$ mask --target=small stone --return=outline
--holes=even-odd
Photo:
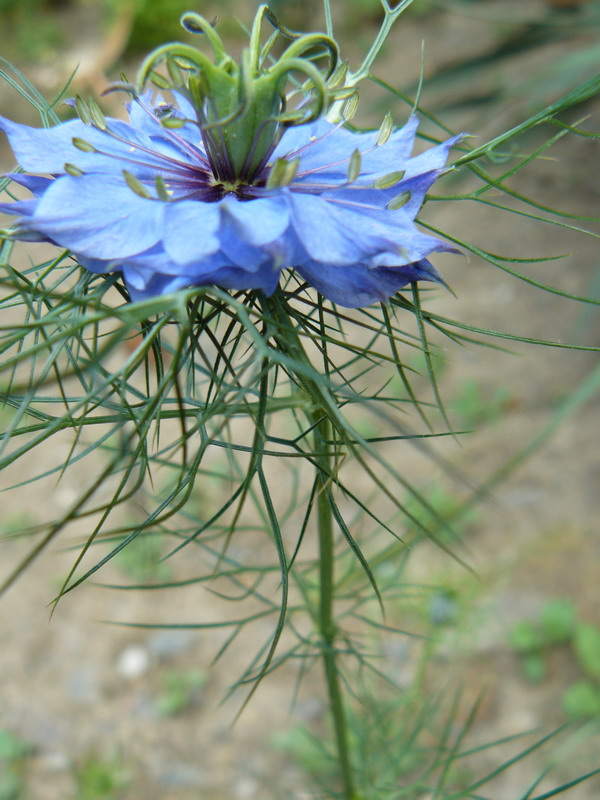
[[[151,661],[149,652],[146,648],[140,645],[133,644],[126,647],[120,654],[117,659],[116,668],[119,675],[124,678],[130,680],[134,680],[142,676],[149,670]]]
[[[57,506],[62,509],[69,507],[78,499],[78,492],[77,488],[64,486],[54,492],[53,498]]]
[[[52,773],[57,773],[67,771],[71,766],[69,758],[66,753],[58,751],[45,753],[42,759],[42,765],[45,770]]]
[[[236,800],[254,800],[258,795],[259,786],[256,780],[250,777],[244,777],[237,781],[235,788],[235,796]]]

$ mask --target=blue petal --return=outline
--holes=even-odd
[[[215,285],[225,288],[244,290],[251,289],[260,289],[269,295],[277,288],[279,277],[279,270],[274,269],[272,264],[265,264],[261,269],[251,272],[228,263],[227,259],[222,253],[218,253],[184,269],[178,274],[171,274],[168,256],[157,247],[147,253],[128,260],[121,266],[126,284],[133,299],[138,300],[171,292],[183,287]]]
[[[118,181],[105,176],[89,176],[80,177],[65,176],[56,180],[39,201],[35,213],[29,223],[31,229],[49,237],[60,245],[84,256],[99,259],[123,259],[148,249],[158,241],[162,232],[163,203],[139,197],[122,181]]]
[[[154,272],[147,282],[142,282],[138,288],[134,278],[134,268],[127,265],[123,271],[123,273],[126,285],[133,302],[137,302],[159,296],[168,294],[189,286],[188,278],[163,275]]]
[[[76,256],[77,262],[87,270],[95,274],[104,274],[118,270],[120,267],[118,263],[113,260],[107,260],[87,258],[79,256]]]
[[[356,243],[351,226],[339,225],[334,213],[334,206],[321,197],[308,194],[297,194],[291,193],[292,209],[292,221],[299,240],[309,257],[318,261],[333,264],[346,264],[359,260],[364,253],[364,249]]]
[[[440,171],[432,171],[409,178],[405,178],[387,189],[376,189],[371,186],[362,186],[362,182],[325,191],[322,196],[326,199],[341,200],[384,210],[388,203],[401,194],[406,192],[409,196],[402,208],[403,213],[414,219],[423,204],[427,192],[440,175]]]
[[[179,272],[173,272],[173,262],[161,246],[157,245],[146,252],[130,258],[123,262],[88,259],[79,259],[80,264],[95,273],[121,271],[133,302],[173,292],[179,289],[200,286],[216,285],[225,288],[244,290],[249,289],[260,289],[270,295],[277,286],[280,272],[271,265],[266,265],[259,271],[249,272],[239,267],[230,265],[226,257],[220,252],[187,267],[179,266]]]
[[[165,205],[165,220],[163,240],[165,249],[169,256],[178,264],[190,264],[216,252],[219,247],[219,238],[215,235],[218,229],[220,220],[220,210],[218,204],[191,200],[174,201]]]
[[[279,281],[279,270],[274,270],[271,265],[265,264],[260,270],[251,273],[241,268],[233,266],[220,268],[212,273],[204,275],[202,281],[198,281],[198,285],[209,285],[213,284],[223,288],[241,290],[261,290],[269,296],[276,289]]]
[[[323,154],[329,150],[328,159],[332,160],[335,155],[349,159],[355,148],[361,152],[361,174],[369,176],[396,171],[404,170],[409,160],[415,144],[415,137],[419,122],[416,117],[412,115],[404,126],[393,131],[388,140],[382,145],[376,145],[378,130],[366,132],[343,132],[348,135],[340,143],[341,147],[335,141],[339,134],[328,136],[323,143],[325,148],[320,148]],[[347,166],[343,165],[339,168],[347,171]],[[327,159],[322,162],[327,164]]]
[[[240,201],[235,198],[227,197],[221,203],[221,207],[233,221],[235,231],[239,237],[249,244],[259,247],[278,239],[288,227],[290,214],[286,193],[280,192],[275,196],[255,199],[248,201]]]
[[[380,267],[370,268],[363,264],[341,267],[312,263],[303,265],[296,270],[324,296],[333,302],[346,307],[355,308],[387,300],[405,285],[420,280],[441,281],[439,274],[427,260],[422,261],[399,267]]]
[[[363,154],[361,161],[361,169],[364,173],[375,174],[381,171],[387,172],[405,169],[414,147],[416,133],[419,123],[417,117],[411,116],[406,124],[392,133],[387,142],[374,148],[371,152]]]
[[[194,154],[187,145],[192,145],[200,157],[205,156],[199,127],[193,121],[174,131],[162,126],[154,111],[164,109],[169,106],[158,93],[152,101],[153,91],[149,90],[140,97],[139,101],[133,100],[126,105],[131,123],[136,130],[141,131],[150,138],[159,152],[182,160],[186,162],[196,162]],[[173,95],[176,102],[175,115],[184,119],[195,120],[197,115],[190,103],[179,93],[173,91]]]
[[[375,144],[377,132],[371,131],[367,133],[354,133],[342,127],[333,124],[324,119],[320,119],[307,125],[291,127],[284,134],[273,154],[272,159],[287,156],[293,158],[299,155],[301,159],[300,170],[319,168],[329,165],[336,165],[334,171],[347,172],[347,165],[337,163],[348,161],[355,149],[367,150]]]
[[[262,274],[249,279],[247,273],[241,269],[231,268],[225,268],[216,273],[209,274],[202,282],[192,283],[187,278],[162,275],[157,273],[141,288],[137,288],[131,281],[131,275],[126,267],[124,276],[132,301],[136,302],[171,293],[183,288],[190,288],[190,286],[203,286],[216,285],[226,289],[235,289],[239,290],[260,289],[270,296],[277,287],[278,281],[278,274]]]
[[[292,193],[293,203],[293,220],[296,233],[310,260],[335,265],[350,264],[365,260],[381,252],[394,252],[398,265],[420,260],[434,250],[449,249],[434,238],[419,232],[408,215],[401,209],[397,211],[368,207],[356,206],[346,203],[329,202],[326,198]]]
[[[443,168],[447,161],[449,150],[466,135],[461,133],[437,145],[426,150],[409,161],[406,167],[406,176],[411,177],[414,175],[425,173]]]
[[[195,108],[192,103],[188,100],[182,92],[176,90],[172,90],[171,93],[175,101],[175,103],[181,114],[185,118],[192,120],[197,119],[197,113]]]
[[[38,203],[38,200],[22,200],[18,201],[14,201],[9,203],[0,203],[0,213],[12,215],[18,215],[25,218],[31,217],[35,211]]]
[[[4,177],[10,178],[13,181],[26,188],[36,196],[43,193],[55,179],[22,173],[7,173]]]
[[[225,266],[229,267],[231,263],[229,259],[220,252],[202,258],[195,262],[183,265],[176,263],[160,243],[154,247],[127,260],[119,267],[125,271],[130,268],[134,269],[139,276],[143,276],[143,281],[147,283],[156,272],[167,276],[184,278],[187,286],[202,282],[205,275],[213,272]]]
[[[155,134],[162,129],[160,124],[154,113],[154,109],[166,105],[162,97],[158,93],[153,102],[152,98],[153,90],[147,90],[137,99],[133,99],[125,104],[131,124],[137,131],[142,131],[148,136]]]
[[[225,218],[219,232],[221,244],[221,251],[231,266],[240,267],[250,272],[256,272],[266,262],[272,260],[267,249],[253,246],[239,237],[232,222]]]
[[[381,146],[376,145],[378,131],[353,132],[320,119],[313,124],[287,129],[273,155],[273,159],[287,155],[292,158],[298,150],[301,160],[299,174],[306,170],[320,169],[313,177],[329,175],[346,176],[350,158],[357,148],[361,153],[361,172],[366,175],[404,169],[414,146],[415,135],[419,121],[413,115],[403,127],[393,132],[387,142]]]
[[[108,173],[121,172],[126,165],[120,159],[130,159],[133,153],[132,148],[137,144],[148,147],[152,145],[149,139],[126,123],[119,120],[108,119],[111,130],[127,141],[121,142],[102,131],[85,124],[79,120],[72,120],[47,129],[39,129],[15,123],[0,116],[0,127],[6,134],[20,166],[29,172],[56,174],[64,173],[64,163],[73,163],[85,172]],[[73,138],[79,138],[89,143],[97,149],[117,157],[105,156],[100,153],[84,152],[75,147],[72,142]],[[143,159],[147,161],[149,157],[145,154]],[[158,163],[154,157],[153,163]]]
[[[366,266],[362,264],[351,266],[335,266],[313,262],[308,262],[295,270],[322,295],[334,303],[347,307],[354,308],[368,305],[388,298],[391,294],[379,290],[376,281]]]

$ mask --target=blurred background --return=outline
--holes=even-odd
[[[370,728],[384,704],[400,719],[442,683],[450,695],[461,678],[465,708],[484,692],[473,734],[476,742],[492,741],[531,729],[548,730],[577,719],[581,737],[564,746],[557,781],[598,766],[596,732],[600,723],[600,559],[597,354],[510,343],[507,349],[453,346],[440,339],[434,360],[441,393],[456,429],[471,432],[440,447],[438,452],[469,485],[491,484],[491,490],[460,523],[461,551],[476,572],[472,575],[429,544],[421,545],[405,567],[405,582],[430,589],[392,601],[388,617],[406,630],[433,637],[425,648],[419,639],[391,637],[382,641],[379,668],[407,690],[405,698],[372,696],[372,706],[355,720],[356,738],[374,736]],[[114,627],[97,620],[170,623],[210,615],[211,595],[200,588],[157,592],[118,592],[85,585],[64,600],[49,624],[47,607],[74,556],[67,548],[80,541],[81,530],[34,564],[0,604],[0,800],[125,798],[151,800],[247,800],[312,797],[308,777],[326,770],[305,731],[326,735],[320,675],[310,672],[292,705],[297,670],[292,663],[271,674],[232,729],[242,695],[221,698],[248,664],[243,644],[210,668],[223,642],[223,633]],[[416,0],[394,29],[372,72],[407,97],[415,97],[424,69],[420,105],[451,129],[469,131],[480,145],[599,73],[600,55],[600,3],[595,0]],[[185,38],[177,22],[182,11],[195,10],[212,19],[233,52],[242,47],[257,4],[248,0],[193,3],[183,0],[0,0],[2,58],[16,66],[48,100],[66,94],[97,95],[124,71],[132,80],[143,53],[168,40]],[[600,164],[596,140],[567,135],[507,181],[515,196],[488,193],[491,204],[429,202],[423,217],[432,225],[495,255],[525,259],[565,255],[561,260],[508,265],[564,292],[600,299],[598,240],[572,229],[580,225],[599,234]],[[577,345],[599,345],[598,309],[548,293],[476,258],[443,257],[435,261],[457,296],[437,290],[426,303],[436,313],[486,328]],[[72,501],[84,474],[75,470],[43,489],[3,494],[3,558],[14,563],[27,545],[10,537],[23,526],[60,512]],[[376,0],[333,0],[334,21],[343,56],[357,67],[377,32],[381,8]],[[450,517],[469,492],[441,465],[408,448],[396,458],[442,516]],[[109,568],[108,577],[119,584],[176,578],[178,567],[159,562],[167,546],[156,536],[134,543]],[[364,83],[356,124],[375,127],[389,108],[399,124],[410,107],[376,83]],[[519,799],[550,757],[545,751],[497,778],[493,800]],[[287,26],[299,30],[324,29],[320,2],[273,0],[271,7]],[[548,126],[514,140],[486,168],[499,175],[559,131]],[[0,113],[21,122],[40,124],[35,111],[7,80],[0,81]],[[600,129],[600,101],[595,99],[570,110],[563,121],[592,134]],[[449,176],[435,194],[467,194],[477,185],[470,176]],[[599,782],[578,786],[569,797],[591,800],[600,796]],[[492,769],[503,757],[485,750],[473,769]],[[120,114],[121,100],[113,94],[101,101],[108,113]],[[2,171],[14,166],[5,141],[0,142]],[[28,477],[16,470],[3,478],[3,489]],[[538,209],[520,204],[518,195],[533,198]],[[519,214],[498,211],[493,202],[513,207]],[[28,249],[22,245],[17,258],[28,264]],[[530,215],[552,219],[560,225],[541,223]]]

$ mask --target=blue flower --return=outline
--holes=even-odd
[[[239,290],[258,289],[270,295],[277,287],[283,270],[290,268],[328,299],[343,306],[358,307],[385,300],[406,284],[420,280],[442,280],[427,258],[433,252],[453,249],[416,228],[415,218],[431,185],[443,173],[449,150],[458,136],[412,157],[418,121],[413,115],[401,129],[359,133],[321,117],[323,101],[301,101],[296,112],[287,112],[281,85],[290,70],[305,70],[311,85],[323,93],[330,91],[309,60],[306,65],[297,54],[323,40],[330,57],[338,54],[323,35],[310,35],[289,45],[287,59],[263,69],[256,54],[250,83],[243,68],[236,73],[215,32],[199,15],[187,15],[184,21],[191,31],[201,28],[210,38],[218,58],[215,68],[188,46],[174,45],[179,65],[184,58],[187,72],[169,105],[151,90],[130,93],[129,122],[104,117],[96,106],[77,103],[81,118],[40,130],[0,118],[0,128],[6,133],[23,173],[9,176],[32,192],[32,199],[0,204],[0,211],[20,217],[12,234],[15,238],[50,242],[70,250],[83,266],[94,273],[121,272],[133,301],[173,292],[183,287],[212,285]],[[226,94],[221,109],[212,96],[221,89]],[[143,83],[158,58],[152,55]],[[217,89],[200,90],[210,78]],[[261,122],[260,108],[272,108]],[[190,70],[196,64],[198,79]]]
[[[0,127],[6,134],[24,174],[12,173],[11,178],[31,191],[34,199],[0,204],[0,212],[20,215],[14,238],[51,242],[72,251],[83,266],[97,273],[121,271],[134,301],[197,285],[217,285],[225,288],[275,291],[282,269],[291,267],[327,298],[343,306],[356,307],[387,299],[407,283],[440,278],[426,256],[451,247],[419,231],[413,222],[428,190],[442,171],[455,137],[411,158],[418,119],[412,117],[383,144],[377,145],[377,132],[356,133],[322,119],[287,129],[252,183],[230,186],[216,177],[196,125],[191,120],[176,130],[162,127],[160,119],[166,110],[182,119],[193,119],[193,111],[180,96],[177,110],[147,96],[129,104],[130,124],[108,118],[106,131],[75,120],[47,129],[35,129],[0,118]],[[285,162],[296,170],[289,184],[267,188],[275,163],[280,171]],[[360,173],[353,181],[348,165],[360,161]],[[51,179],[30,173],[51,174]]]

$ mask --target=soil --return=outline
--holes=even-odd
[[[296,671],[291,663],[271,674],[236,721],[244,693],[236,690],[223,702],[230,686],[248,665],[244,642],[235,645],[213,668],[209,665],[225,639],[222,631],[164,630],[113,626],[104,621],[167,623],[225,617],[222,604],[201,588],[159,592],[117,592],[85,584],[63,601],[50,619],[48,606],[74,555],[67,549],[85,533],[76,529],[31,566],[0,604],[0,727],[12,731],[34,748],[22,764],[29,799],[56,800],[79,797],[75,775],[102,759],[123,775],[125,789],[104,796],[151,800],[248,800],[311,797],[300,769],[273,742],[292,727],[309,724],[322,731],[323,687],[316,669],[305,680],[297,703],[291,702]],[[556,646],[548,654],[547,676],[537,684],[528,683],[506,638],[517,622],[536,619],[547,600],[559,597],[572,601],[580,620],[600,626],[600,559],[598,425],[598,392],[592,392],[556,424],[560,408],[598,368],[597,353],[498,341],[512,352],[438,341],[447,363],[441,373],[441,390],[456,421],[476,430],[437,449],[463,477],[449,484],[441,470],[411,448],[393,451],[397,466],[423,487],[437,480],[459,497],[469,496],[468,486],[492,484],[460,541],[472,574],[430,544],[417,547],[405,575],[407,582],[441,585],[456,598],[461,610],[456,624],[443,629],[429,669],[428,684],[462,678],[465,708],[485,689],[486,695],[472,733],[473,741],[491,741],[527,730],[550,730],[566,721],[560,700],[566,688],[582,674],[570,649]],[[544,292],[474,257],[448,256],[435,260],[457,297],[438,290],[426,302],[430,310],[468,324],[558,342],[597,346],[600,320],[596,308]],[[529,276],[569,293],[599,297],[597,239],[475,203],[429,203],[424,216],[433,225],[490,252],[522,258],[566,254],[561,260],[522,265]],[[471,16],[442,10],[426,15],[407,15],[395,31],[375,71],[395,85],[410,86],[418,79],[422,39],[429,74],[468,57],[491,52],[506,33],[506,25],[488,22],[546,14],[542,2],[477,2]],[[425,85],[421,105],[448,105],[444,119],[454,128],[475,132],[480,143],[512,124],[536,102],[534,93],[518,95],[519,81],[583,46],[579,36],[526,50],[496,70],[478,75],[471,88],[483,94],[500,81],[508,98],[501,114],[465,104],[466,91],[455,90],[455,104],[440,84]],[[567,136],[510,180],[513,190],[571,214],[594,215],[600,198],[600,161],[595,140]],[[59,484],[50,481],[4,494],[2,527],[7,534],[24,517],[42,522],[65,508],[94,473],[94,463],[65,473]],[[524,795],[548,757],[534,755],[481,791],[494,800],[513,800]],[[566,756],[551,782],[543,782],[536,791],[598,766],[597,739],[583,738],[579,744],[564,745]],[[203,674],[178,713],[166,714],[160,708],[169,674],[182,682],[199,669]],[[384,666],[401,682],[412,680],[416,662],[413,651],[389,644]],[[26,551],[28,543],[10,537],[2,543],[3,562],[9,570]],[[597,777],[566,794],[574,800],[592,800],[600,795]],[[600,101],[578,108],[573,119],[588,117],[587,130],[598,130]],[[352,52],[374,33],[367,19],[356,37],[345,31]],[[375,124],[380,105],[377,93],[367,97],[365,119]],[[12,469],[3,479],[3,487],[27,478],[30,466]],[[504,480],[492,481],[507,462],[522,454],[522,460]],[[57,460],[55,450],[36,453],[37,470]],[[123,582],[123,568],[110,566],[101,580]],[[497,767],[500,754],[482,754],[480,766]],[[545,139],[533,137],[518,144],[529,154]],[[268,623],[252,629],[257,640],[269,634]],[[402,620],[402,606],[394,606],[391,616]],[[3,149],[1,163],[8,168],[11,156]],[[549,434],[535,447],[536,436],[547,429]],[[21,117],[10,99],[10,116]],[[27,247],[18,256],[27,264]],[[409,608],[410,621],[420,620]]]

